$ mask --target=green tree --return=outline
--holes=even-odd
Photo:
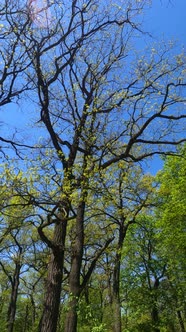
[[[145,210],[143,216],[138,216],[136,222],[128,233],[126,238],[122,256],[122,273],[121,291],[124,299],[123,304],[126,316],[125,327],[134,331],[161,331],[162,328],[166,331],[185,331],[185,223],[185,145],[180,150],[182,157],[175,157],[171,156],[166,158],[163,170],[159,172],[158,176],[154,179],[158,186],[157,187],[154,198],[150,200],[149,205]]]
[[[28,324],[33,327],[36,314],[34,305],[35,291],[37,284],[44,276],[43,269],[46,264],[44,254],[45,249],[39,238],[37,230],[35,226],[35,215],[34,206],[30,205],[19,192],[23,191],[23,184],[27,185],[28,181],[21,171],[16,174],[15,170],[6,164],[1,170],[0,181],[0,204],[1,210],[0,214],[1,218],[0,237],[1,250],[0,251],[0,264],[1,274],[4,274],[4,278],[8,287],[4,292],[4,281],[2,284],[2,297],[6,294],[5,306],[2,312],[2,319],[1,324],[5,326],[4,331],[19,331],[18,324],[19,317],[21,316],[22,324],[26,326],[28,318],[25,312],[25,307],[21,304],[30,302],[30,310],[33,312],[32,321]],[[35,275],[32,279],[32,283],[31,290],[29,284],[33,270]],[[25,301],[26,297],[29,301]]]
[[[160,203],[157,212],[158,220],[160,249],[167,262],[167,274],[170,288],[172,291],[173,302],[177,312],[177,317],[180,324],[180,330],[185,332],[185,285],[185,277],[184,277],[186,269],[185,261],[186,247],[185,245],[186,241],[185,222],[186,210],[186,182],[185,178],[186,170],[186,159],[185,154],[186,148],[185,145],[181,148],[182,157],[167,157],[165,161],[165,165],[162,171],[159,173],[158,178],[160,185],[158,196]]]
[[[136,224],[133,225],[130,233],[128,233],[123,251],[123,263],[121,275],[121,289],[123,289],[123,305],[125,309],[125,314],[127,317],[127,310],[129,313],[125,325],[132,331],[149,331],[160,332],[163,325],[163,308],[166,292],[164,281],[166,277],[166,259],[164,259],[158,249],[158,241],[156,237],[157,230],[155,218],[151,215],[144,214],[137,217]]]
[[[33,16],[32,8],[25,10],[21,1],[15,2],[13,12],[8,9],[9,0],[3,0],[3,16],[13,28],[13,39],[18,38],[20,42],[20,49],[26,56],[25,65],[28,65],[25,80],[33,87],[33,91],[27,95],[35,112],[34,125],[44,129],[46,134],[40,148],[40,180],[43,185],[28,190],[24,184],[19,189],[26,203],[38,207],[38,231],[41,239],[51,252],[45,289],[45,297],[40,325],[40,332],[55,332],[57,328],[65,257],[69,262],[69,296],[72,301],[66,317],[65,332],[75,332],[77,328],[77,306],[81,291],[81,275],[86,233],[85,220],[92,183],[99,172],[109,173],[109,168],[122,160],[126,163],[140,161],[155,154],[173,153],[176,145],[183,141],[178,132],[182,127],[182,121],[185,117],[181,107],[184,101],[182,89],[185,85],[184,80],[185,62],[183,53],[174,56],[170,49],[165,45],[149,48],[145,55],[143,51],[136,54],[133,50],[136,34],[143,30],[140,24],[142,12],[148,1],[127,1],[124,7],[122,1],[110,2],[91,0],[86,2],[78,0],[50,3],[51,21],[46,20],[44,26],[40,26],[37,15]],[[69,225],[73,224],[73,238],[70,254],[66,250],[66,242]],[[41,165],[48,159],[46,145],[49,149],[51,165],[46,167]],[[50,179],[49,191],[42,191]],[[54,184],[53,193],[50,187]],[[161,131],[156,130],[161,126]],[[42,177],[46,182],[45,186]]]
[[[108,289],[110,289],[109,301],[108,301],[111,307],[110,310],[112,313],[112,320],[111,325],[114,331],[118,332],[122,330],[121,311],[120,284],[123,246],[125,245],[125,239],[128,231],[129,232],[132,224],[136,223],[136,219],[141,212],[150,204],[150,200],[154,190],[152,184],[153,178],[149,175],[144,175],[142,168],[138,165],[133,165],[133,163],[126,163],[120,160],[119,168],[114,166],[109,171],[101,173],[102,187],[98,191],[98,203],[95,207],[95,213],[99,211],[99,218],[102,217],[102,225],[108,233],[110,232],[114,235],[115,239],[113,243],[110,247],[110,254],[107,250],[107,255],[106,260],[110,262],[105,267],[105,273],[108,269]],[[105,220],[103,225],[103,219]]]

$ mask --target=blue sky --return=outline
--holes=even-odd
[[[176,42],[178,46],[182,47],[184,44],[186,47],[186,0],[154,0],[153,3],[152,8],[146,12],[146,16],[144,18],[144,22],[145,30],[151,32],[153,37],[154,37],[155,41],[163,39],[167,41],[172,40]],[[39,131],[34,128],[33,122],[31,131],[27,128],[26,132],[24,131],[25,125],[29,125],[34,117],[32,114],[32,106],[29,110],[27,103],[23,104],[25,105],[18,106],[12,103],[12,104],[6,106],[0,110],[0,121],[4,122],[4,126],[1,129],[1,135],[7,138],[8,132],[13,132],[16,126],[18,130],[23,138],[23,139],[27,140],[32,131],[32,136],[41,136],[45,133],[43,132],[40,127]],[[157,171],[162,165],[159,158],[155,158],[152,168],[153,173]],[[149,41],[147,39],[147,44]]]
[[[145,18],[145,26],[147,27],[147,31],[150,31],[155,39],[163,39],[167,41],[172,40],[177,44],[178,48],[182,48],[183,47],[186,51],[186,0],[154,0],[152,8],[150,9]],[[154,174],[160,169],[162,168],[163,163],[159,157],[154,157],[150,164],[150,171]]]
[[[171,39],[175,40],[180,41],[181,44],[186,44],[186,0],[154,0],[152,8],[149,12],[146,21],[147,28],[154,34],[152,35],[158,36],[162,35],[166,39]]]

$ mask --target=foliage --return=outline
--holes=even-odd
[[[0,6],[0,38],[1,42],[0,61],[0,107],[17,102],[24,111],[26,97],[26,115],[28,127],[25,123],[24,141],[17,129],[0,138],[2,155],[6,161],[1,169],[0,182],[0,219],[1,266],[0,279],[2,283],[0,296],[5,300],[2,310],[2,326],[7,323],[7,332],[19,332],[22,317],[24,317],[23,332],[38,328],[40,332],[54,332],[62,330],[72,332],[88,328],[94,332],[108,331],[121,332],[122,328],[131,330],[158,331],[168,323],[168,312],[178,317],[178,323],[172,325],[184,330],[184,294],[185,286],[183,280],[185,245],[184,225],[185,217],[185,165],[175,157],[167,160],[163,171],[156,180],[144,171],[144,161],[156,155],[179,155],[184,153],[176,147],[186,140],[182,137],[185,114],[182,106],[185,101],[185,56],[181,50],[176,55],[173,45],[167,42],[149,46],[145,51],[135,47],[137,38],[144,36],[142,22],[143,14],[149,6],[150,1],[114,1],[94,0],[52,1],[39,8],[35,1],[28,1],[26,8],[24,1],[3,0]],[[13,148],[17,161],[8,152],[7,144]],[[156,191],[156,182],[160,187]],[[168,189],[166,183],[172,184]]]

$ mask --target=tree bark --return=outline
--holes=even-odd
[[[180,327],[181,332],[185,332],[185,328],[183,319],[181,313],[181,311],[179,310],[177,310],[177,315]]]
[[[160,332],[160,330],[158,326],[159,322],[159,315],[157,307],[157,303],[158,302],[154,303],[152,310],[151,316],[152,316],[153,327],[153,331],[156,332]]]
[[[54,236],[53,241],[53,246],[50,261],[48,268],[48,274],[46,284],[44,306],[42,317],[40,321],[39,328],[39,332],[56,332],[58,320],[60,304],[61,289],[63,273],[64,259],[64,253],[66,233],[67,220],[62,220],[55,224]]]
[[[84,221],[85,201],[85,197],[82,197],[82,199],[79,204],[77,211],[76,224],[76,237],[74,246],[72,248],[71,269],[69,277],[69,290],[70,294],[69,309],[67,313],[67,314],[65,322],[65,332],[76,332],[77,328],[77,309],[79,298],[81,292],[80,277],[80,273],[81,269],[83,252],[84,238],[84,227],[83,223]]]
[[[160,330],[158,326],[159,324],[159,313],[157,303],[158,303],[157,294],[157,289],[158,291],[160,281],[158,280],[161,278],[156,277],[154,284],[154,298],[152,310],[151,314],[153,326],[154,332],[160,332]]]
[[[117,248],[117,252],[115,258],[115,264],[113,274],[112,298],[112,300],[113,320],[113,332],[121,332],[122,328],[121,319],[121,313],[120,292],[120,277],[121,257],[121,252],[126,234],[128,226],[128,224],[125,225],[125,219],[122,215],[120,222],[119,232],[119,236]]]
[[[27,303],[25,311],[25,315],[23,327],[22,332],[26,332],[28,327],[28,320],[29,308]]]
[[[113,283],[112,300],[113,318],[113,331],[116,332],[121,332],[121,316],[120,297],[120,266],[121,256],[120,254],[116,254],[114,271],[113,276]]]
[[[13,332],[14,325],[15,319],[16,309],[16,305],[18,293],[19,282],[21,266],[21,259],[22,249],[19,245],[19,255],[17,259],[16,260],[16,264],[14,273],[13,278],[11,282],[12,289],[11,292],[11,296],[8,310],[7,319],[7,331],[9,332]]]
[[[32,294],[30,296],[31,302],[32,308],[31,306],[32,310],[32,326],[34,326],[36,317],[36,308],[34,298]]]

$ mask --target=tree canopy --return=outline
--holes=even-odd
[[[171,43],[162,42],[152,43],[148,34],[148,48],[140,50],[138,41],[147,35],[142,23],[144,14],[151,4],[147,1],[104,1],[90,0],[86,2],[81,0],[65,1],[15,1],[3,0],[0,6],[0,37],[1,41],[0,62],[0,107],[11,113],[11,107],[25,116],[27,121],[23,135],[18,130],[5,132],[1,137],[1,152],[5,162],[1,165],[0,187],[1,216],[0,237],[1,248],[0,279],[2,283],[0,295],[4,301],[0,309],[3,331],[14,332],[25,331],[56,332],[151,331],[158,332],[185,331],[184,279],[185,221],[185,150],[184,123],[186,116],[184,108],[185,98],[185,55],[182,50],[178,52]],[[155,156],[165,156],[165,167],[156,178],[147,172],[144,164]],[[168,316],[171,311],[175,321]]]

